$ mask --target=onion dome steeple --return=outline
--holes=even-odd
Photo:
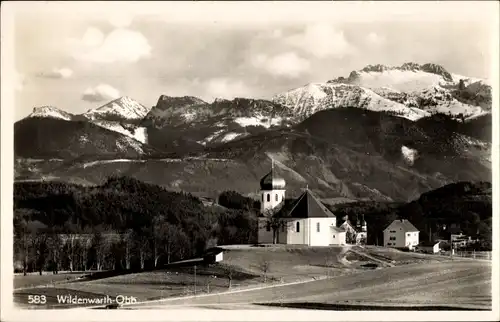
[[[260,180],[260,184],[261,190],[273,190],[277,189],[279,190],[284,189],[286,184],[284,179],[282,177],[278,176],[275,170],[274,169],[274,160],[272,160],[272,167],[271,171],[267,174]]]

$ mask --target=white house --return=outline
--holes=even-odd
[[[388,247],[401,248],[407,248],[411,250],[417,245],[419,244],[419,230],[415,226],[405,219],[395,220],[384,230],[384,246]]]
[[[367,239],[367,224],[363,217],[362,221],[358,220],[354,226],[348,218],[338,227],[346,231],[346,241],[349,243],[362,244],[366,243]]]
[[[261,214],[259,221],[258,242],[262,244],[270,244],[275,241],[281,244],[297,244],[313,246],[322,246],[346,244],[346,234],[344,230],[336,226],[336,218],[307,188],[304,192],[293,204],[290,211],[286,213],[277,211],[283,204],[285,193],[285,181],[277,175],[273,168],[270,173],[263,177],[260,183],[262,199]]]

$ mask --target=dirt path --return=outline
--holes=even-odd
[[[381,264],[381,265],[385,267],[390,266],[388,267],[393,267],[395,266],[391,261],[387,260],[387,261],[370,255],[366,253],[366,251],[358,246],[353,246],[355,247],[351,247],[350,251],[360,256],[364,257]]]

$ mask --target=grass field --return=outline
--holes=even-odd
[[[76,278],[82,274],[42,275],[15,276],[15,286],[24,288],[16,291],[14,298],[17,304],[25,305],[29,294],[45,294],[48,300],[46,307],[68,307],[68,305],[57,305],[57,295],[71,295],[83,297],[96,297],[109,296],[113,298],[119,295],[134,297],[138,302],[164,298],[213,293],[286,283],[324,278],[341,278],[346,275],[356,275],[360,272],[385,271],[387,267],[413,263],[421,264],[444,261],[441,257],[403,252],[374,247],[353,247],[349,246],[313,247],[285,245],[275,245],[267,247],[242,246],[220,246],[225,249],[222,262],[208,266],[199,264],[196,268],[196,280],[194,274],[194,267],[181,267],[130,274],[125,274],[92,280],[65,280],[69,278]],[[46,284],[51,282],[57,283],[49,287],[27,288],[26,287]],[[352,283],[351,287],[359,287]]]
[[[19,274],[14,275],[13,284],[14,289],[23,288],[33,287],[58,283],[74,280],[84,274],[83,272],[63,273],[56,274],[52,274],[52,272],[44,272],[43,276],[38,273],[30,273],[26,276]]]
[[[492,305],[491,284],[491,262],[481,261],[454,260],[440,262],[411,264],[355,273],[307,283],[287,285],[241,292],[182,299],[174,299],[151,303],[145,303],[131,306],[136,308],[163,309],[190,307],[206,307],[226,309],[246,308],[252,304],[286,307],[343,310],[357,309],[364,310],[374,309],[389,310],[396,308],[407,309],[413,306],[417,309],[463,309],[490,310]]]

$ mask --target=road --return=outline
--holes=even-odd
[[[454,260],[446,262],[406,265],[366,271],[319,281],[238,292],[217,294],[199,297],[168,299],[135,304],[123,308],[164,309],[173,309],[185,307],[194,308],[246,309],[257,303],[285,303],[332,304],[382,305],[387,306],[408,305],[451,305],[474,308],[491,309],[491,262],[481,261],[472,261]]]

